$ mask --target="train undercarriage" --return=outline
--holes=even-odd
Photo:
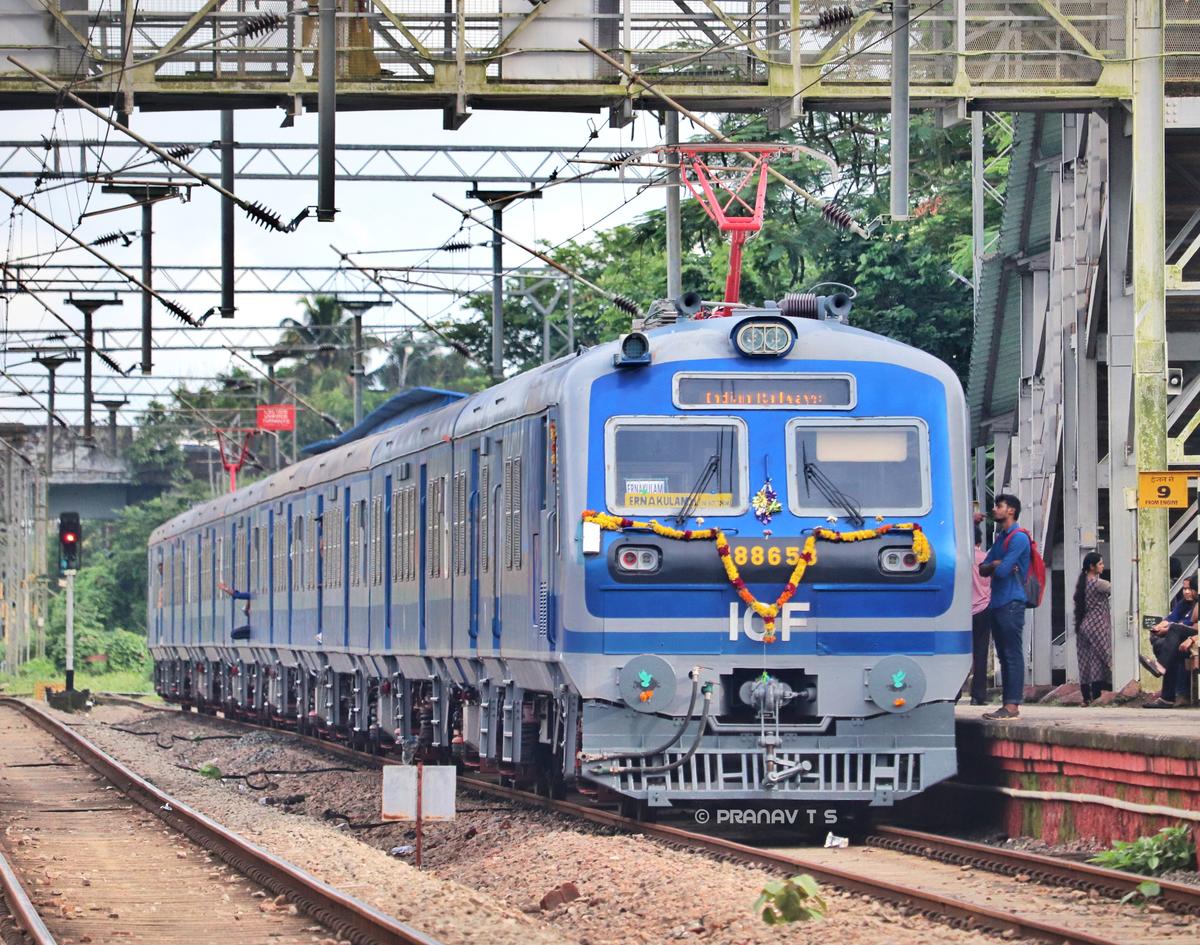
[[[955,772],[952,705],[937,702],[919,706],[903,716],[796,721],[775,717],[772,724],[701,711],[696,699],[684,718],[637,714],[623,705],[581,698],[565,683],[550,691],[526,689],[509,680],[480,678],[475,685],[449,681],[447,675],[405,675],[391,658],[372,657],[369,665],[341,671],[315,654],[298,653],[296,662],[221,657],[210,652],[156,661],[154,686],[164,699],[195,710],[288,729],[406,762],[454,763],[551,796],[561,796],[570,788],[613,800],[630,809],[729,804],[887,806],[918,793]]]

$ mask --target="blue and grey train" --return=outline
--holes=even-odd
[[[847,297],[796,294],[760,307],[716,307],[692,298],[657,304],[636,331],[467,396],[418,388],[400,392],[363,426],[299,463],[180,515],[157,530],[149,541],[149,637],[159,692],[170,701],[296,725],[376,751],[464,761],[558,792],[571,782],[630,804],[891,804],[954,774],[953,701],[969,667],[971,537],[964,396],[953,370],[920,350],[849,325]],[[775,602],[803,556],[811,560],[769,632],[749,601]],[[856,539],[845,541],[807,541],[821,529]],[[728,551],[697,536],[720,528]]]

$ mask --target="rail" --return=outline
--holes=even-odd
[[[775,850],[764,849],[676,827],[634,819],[590,805],[545,797],[475,777],[459,776],[460,787],[572,816],[597,824],[651,837],[677,847],[699,850],[772,871],[807,872],[815,878],[848,891],[886,901],[946,920],[955,927],[984,929],[1061,945],[1067,940],[1074,945],[1119,945],[1118,941],[1093,932],[1064,927],[904,884],[894,883]],[[1113,900],[1135,890],[1146,877],[1115,870],[894,827],[877,827],[865,843],[956,864],[967,864],[1009,876],[1024,874],[1043,884],[1093,890]],[[1162,892],[1153,902],[1171,913],[1200,916],[1200,888],[1156,879]],[[319,750],[369,767],[382,767],[388,761],[333,742],[284,730],[289,737],[297,738]],[[240,720],[212,718],[214,724],[282,733],[278,730]]]
[[[56,940],[45,925],[14,870],[0,851],[0,890],[3,894],[5,906],[18,927],[24,931],[32,940],[33,945],[56,945]]]
[[[251,843],[153,785],[96,746],[39,709],[12,698],[0,697],[0,706],[14,708],[53,737],[134,802],[268,890],[287,896],[304,912],[343,937],[361,945],[441,945],[435,939],[342,892]],[[32,927],[21,926],[34,935]]]

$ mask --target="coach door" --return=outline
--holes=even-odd
[[[493,465],[496,472],[490,485],[489,508],[490,536],[485,535],[485,541],[490,538],[488,550],[490,577],[489,583],[491,602],[491,627],[493,647],[499,647],[502,631],[502,614],[501,610],[503,566],[502,554],[503,538],[506,526],[503,507],[505,500],[503,469],[504,441],[497,438],[494,442],[494,453],[499,462]]]
[[[418,652],[424,654],[426,646],[426,617],[428,570],[427,556],[429,552],[427,539],[428,515],[428,470],[425,463],[421,463],[419,469],[418,492],[418,526],[416,539],[418,544],[418,612],[417,616],[418,630]]]
[[[558,543],[558,526],[557,411],[552,409],[540,418],[536,438],[538,449],[535,456],[539,469],[535,500],[538,511],[538,530],[532,537],[534,620],[539,636],[552,651],[557,646],[556,609],[557,595],[556,590]]]
[[[480,592],[480,573],[481,565],[480,542],[481,527],[480,518],[481,503],[480,498],[481,490],[486,493],[486,486],[481,484],[480,448],[476,446],[471,449],[469,462],[468,535],[468,563],[469,599],[468,632],[470,645],[474,650],[478,645]]]
[[[384,650],[390,652],[392,645],[392,627],[393,583],[392,570],[394,566],[393,559],[394,531],[395,527],[392,484],[394,478],[390,474],[385,477],[382,499],[383,503],[383,526],[381,535],[376,539],[381,543],[378,553],[383,556],[383,573],[382,578],[384,629]]]
[[[231,519],[229,525],[229,538],[227,576],[225,570],[217,571],[217,582],[224,581],[231,590],[241,591],[249,589],[241,579],[240,568],[242,557],[239,553],[240,532],[237,519]],[[218,628],[223,640],[227,638],[232,629],[241,625],[241,608],[246,606],[231,595],[219,592],[215,594],[222,602],[221,611],[228,611],[229,619],[220,621]]]
[[[316,514],[313,520],[313,533],[312,537],[314,561],[313,566],[314,573],[310,578],[310,585],[315,587],[316,605],[315,614],[317,639],[323,639],[324,615],[325,528],[324,518],[325,508],[325,496],[319,493],[316,503]]]
[[[252,512],[247,518],[249,533],[248,556],[248,589],[252,595],[252,604],[251,615],[252,637],[261,642],[266,638],[258,630],[263,624],[263,614],[267,610],[266,603],[263,563],[262,527],[257,521],[257,512]]]
[[[268,509],[266,515],[265,535],[266,549],[266,590],[268,622],[268,640],[273,643],[275,635],[275,616],[276,602],[275,595],[278,584],[276,552],[276,514],[274,509]]]
[[[154,625],[155,631],[154,642],[160,645],[163,641],[166,594],[166,578],[163,547],[159,545],[152,553],[152,558],[155,562],[154,573],[154,590],[152,594],[152,601],[154,609]]]

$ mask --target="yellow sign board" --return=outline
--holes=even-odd
[[[623,495],[625,508],[664,509],[678,509],[688,500],[689,495],[685,493],[647,492],[627,492]],[[731,507],[733,503],[733,493],[701,493],[696,496],[696,505],[703,508],[714,508]]]
[[[1188,479],[1191,474],[1187,472],[1144,472],[1139,472],[1138,508],[1188,508]]]

